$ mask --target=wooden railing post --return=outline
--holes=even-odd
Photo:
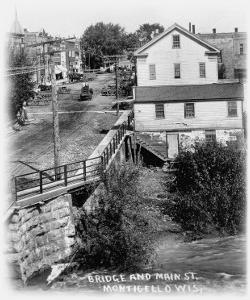
[[[112,156],[112,146],[110,142],[109,146],[110,152],[110,159]]]
[[[103,167],[104,166],[106,159],[106,154],[104,150],[102,158]]]
[[[15,199],[17,203],[17,179],[18,178],[14,177],[15,189]]]
[[[64,181],[66,187],[67,185],[67,165],[64,165]]]
[[[103,156],[101,156],[101,173],[102,175],[105,169],[104,163],[105,161]]]
[[[86,160],[84,160],[83,163],[83,176],[85,182],[86,180]]]
[[[40,194],[44,193],[43,192],[43,179],[42,175],[43,177],[42,171],[39,171],[39,178],[40,190]]]

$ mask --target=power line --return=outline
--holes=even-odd
[[[5,71],[12,71],[22,69],[26,69],[33,68],[39,65],[31,65],[27,66],[23,66],[10,68]]]
[[[20,73],[20,71],[15,73],[7,74],[4,75],[4,77],[14,76],[18,75],[22,75],[30,73],[33,73],[40,70],[45,69],[44,67],[39,67],[41,68],[35,68],[32,70],[21,71]]]

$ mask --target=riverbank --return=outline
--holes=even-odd
[[[152,234],[154,238],[154,250],[151,258],[146,264],[131,272],[121,272],[115,269],[105,269],[97,266],[93,269],[88,269],[76,262],[70,264],[56,265],[52,267],[54,274],[61,268],[63,272],[52,278],[49,284],[45,281],[51,273],[45,274],[24,289],[43,289],[62,291],[80,291],[84,293],[99,294],[113,293],[140,294],[157,294],[161,295],[173,293],[192,294],[225,293],[238,293],[243,294],[246,288],[246,239],[245,235],[227,236],[204,235],[202,239],[194,241],[187,241],[186,234],[178,224],[174,222],[167,214],[160,215],[162,203],[168,201],[165,189],[166,174],[158,169],[141,168],[138,187],[142,193],[145,208],[150,213],[151,208],[158,216],[156,229]],[[23,285],[19,285],[18,289],[23,289]]]

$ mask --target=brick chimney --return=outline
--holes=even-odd
[[[195,25],[192,25],[192,33],[195,34]]]
[[[212,28],[214,29],[212,30],[214,35],[216,32],[216,28]]]
[[[238,32],[238,28],[236,26],[235,30],[236,34]]]
[[[192,26],[190,21],[189,24],[189,32],[191,32],[191,26]]]

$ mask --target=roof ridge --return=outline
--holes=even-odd
[[[220,50],[215,47],[215,46],[204,40],[200,38],[195,34],[192,33],[185,28],[178,24],[179,23],[174,23],[174,24],[170,26],[163,32],[155,37],[147,43],[146,44],[142,46],[134,52],[135,56],[139,54],[142,50],[143,51],[149,47],[163,37],[173,30],[175,28],[179,28],[179,30],[183,31],[187,34],[194,38],[195,40],[199,41],[203,44],[206,45],[211,48],[215,50],[213,51],[220,52]]]

